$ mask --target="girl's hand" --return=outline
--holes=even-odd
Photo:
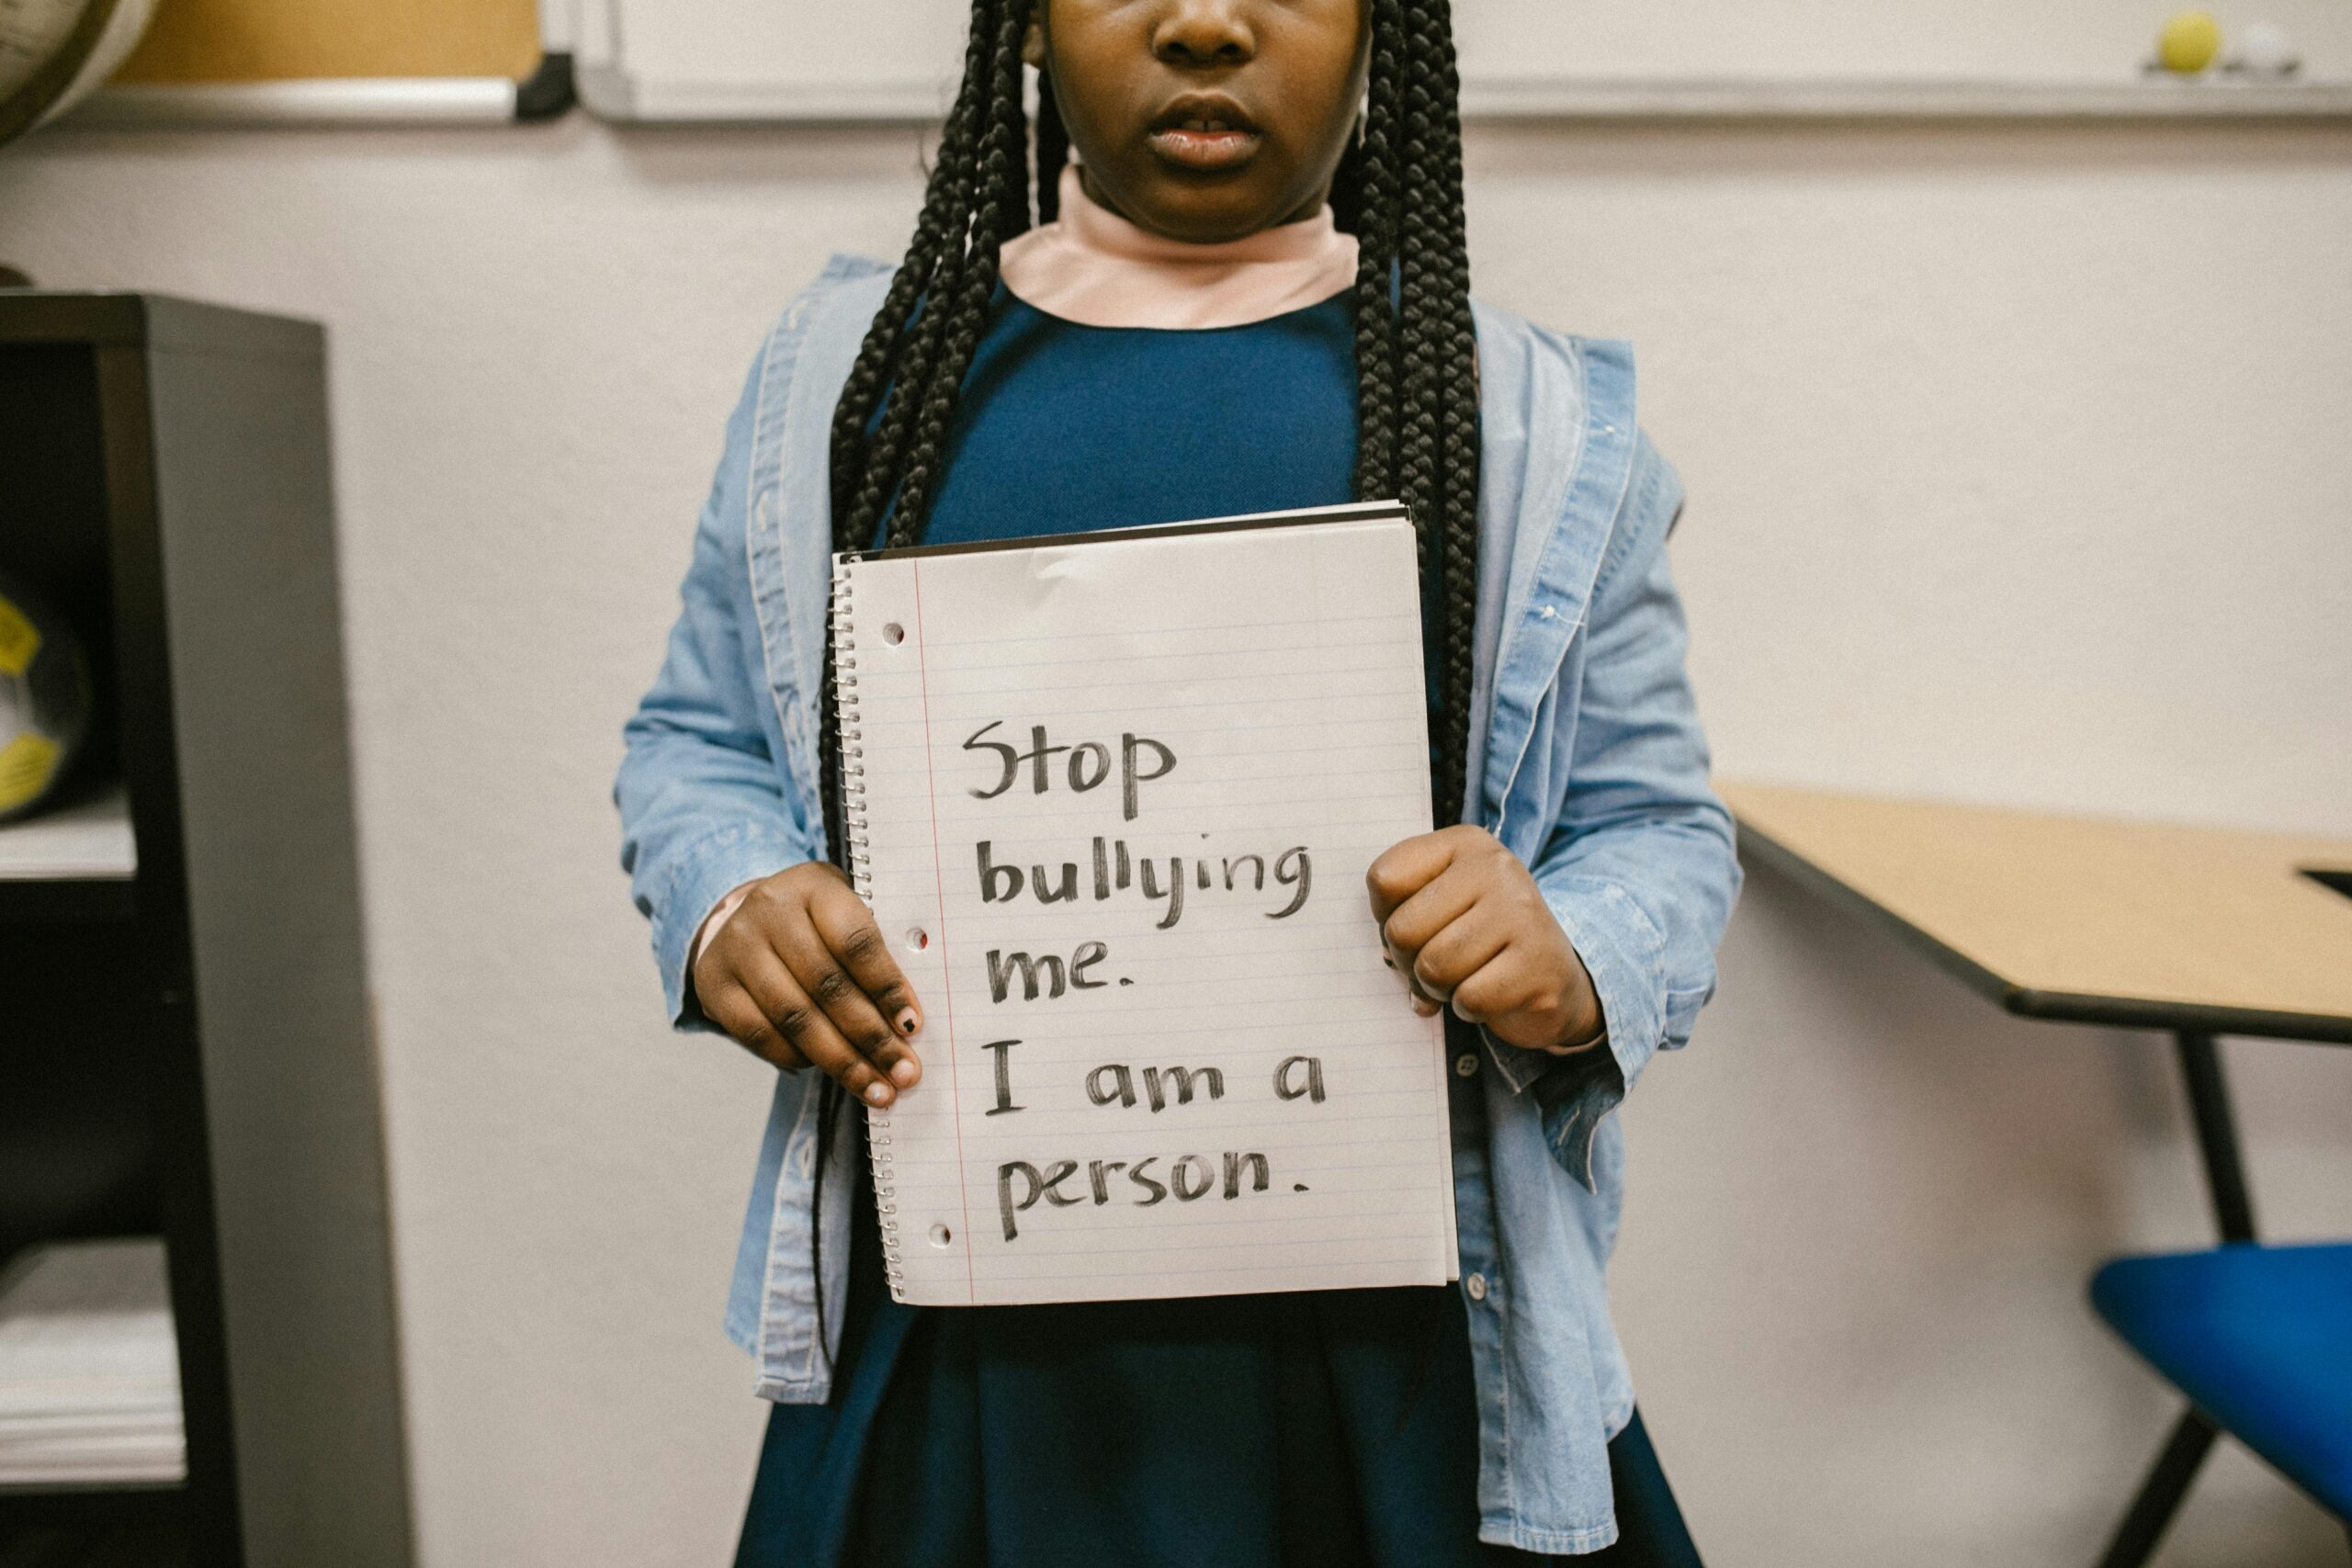
[[[1599,1043],[1606,1027],[1590,976],[1522,863],[1485,830],[1465,824],[1408,839],[1381,854],[1367,873],[1371,904],[1391,966],[1406,975],[1413,988],[1413,1007],[1423,1016],[1433,1016],[1449,1003],[1456,1015],[1517,1047],[1561,1052]]]
[[[915,994],[892,958],[869,910],[836,866],[812,861],[753,884],[741,905],[706,939],[693,966],[695,993],[705,1014],[760,1057],[785,1070],[815,1065],[870,1106],[884,1107],[921,1078],[920,1062],[907,1040],[920,1031],[922,1019]]]

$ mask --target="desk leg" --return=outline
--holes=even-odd
[[[2100,1561],[2100,1568],[2140,1568],[2151,1557],[2218,1434],[2216,1427],[2193,1408],[2183,1415]]]
[[[2225,1077],[2212,1034],[2183,1031],[2177,1037],[2179,1058],[2222,1240],[2226,1244],[2255,1241],[2256,1226]]]
[[[2251,1243],[2256,1238],[2256,1225],[2225,1076],[2213,1035],[2186,1030],[2177,1035],[2178,1055],[2218,1227],[2223,1243]],[[2153,1553],[2211,1446],[2218,1429],[2193,1407],[2182,1416],[2101,1560],[2101,1568],[2140,1568]]]

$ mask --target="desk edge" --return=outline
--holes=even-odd
[[[1996,973],[1841,880],[1779,840],[1749,818],[1738,817],[1740,848],[1761,864],[1786,876],[1832,906],[1894,936],[1901,943],[2012,1015],[2031,1020],[2171,1032],[2187,1032],[2291,1040],[2316,1043],[2352,1044],[2352,1020],[2324,1015],[2117,998],[2030,988]]]

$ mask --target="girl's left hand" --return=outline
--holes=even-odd
[[[1390,964],[1409,979],[1416,1012],[1432,1017],[1445,1006],[1513,1046],[1557,1052],[1597,1044],[1605,1033],[1605,1021],[1590,976],[1523,863],[1486,830],[1463,824],[1405,840],[1380,855],[1366,874],[1371,904]]]

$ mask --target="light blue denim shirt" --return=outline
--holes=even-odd
[[[1485,1145],[1456,1156],[1460,1262],[1480,1408],[1480,1539],[1539,1553],[1589,1553],[1616,1539],[1605,1444],[1631,1416],[1633,1386],[1606,1308],[1603,1278],[1621,1209],[1623,1138],[1611,1111],[1657,1050],[1683,1045],[1713,984],[1713,953],[1739,885],[1730,819],[1708,785],[1708,757],[1684,670],[1685,626],[1662,547],[1681,502],[1678,478],[1635,428],[1632,357],[1625,344],[1557,335],[1482,305],[1477,311],[1484,441],[1478,645],[1468,812],[1525,862],[1594,978],[1608,1022],[1607,1052],[1561,1059],[1487,1042],[1464,1075],[1485,1100]],[[662,671],[628,726],[616,792],[635,903],[647,916],[673,1021],[707,1029],[686,991],[685,957],[702,919],[736,885],[824,854],[816,730],[829,592],[829,434],[835,400],[888,279],[877,263],[838,257],[775,324],[749,376],[699,526]],[[853,1138],[837,1136],[816,1217],[817,1080],[804,1073],[779,1075],[744,1225],[726,1325],[757,1363],[756,1393],[776,1402],[821,1403],[831,1392],[831,1357],[818,1348],[819,1317],[837,1336],[844,1314]],[[821,1230],[822,1281],[812,1269],[811,1224]]]

